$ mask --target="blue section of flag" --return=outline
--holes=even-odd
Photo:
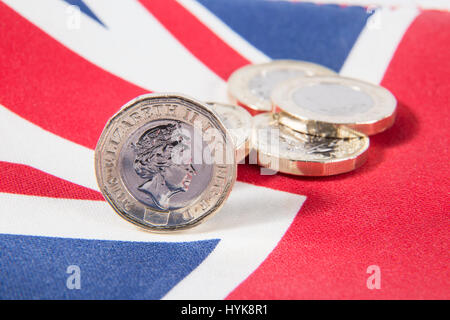
[[[82,12],[94,20],[99,23],[104,27],[106,27],[106,26],[95,14],[82,0],[62,0],[65,1],[67,3],[71,5],[74,5],[79,7],[81,12]]]
[[[0,299],[159,299],[201,263],[214,249],[219,241],[218,239],[191,242],[169,243],[135,242],[90,240],[12,235],[1,234],[0,239]],[[66,273],[69,265],[79,266],[81,289],[68,289],[66,284],[69,277],[73,280],[75,275],[73,271]],[[73,284],[77,282],[68,281]]]
[[[298,3],[286,1],[252,1],[230,0],[197,0],[203,5],[254,46],[273,59],[293,59],[309,61],[324,65],[338,72],[343,64],[372,11],[368,13],[365,8],[352,6],[348,7],[333,5],[319,5],[308,3]]]

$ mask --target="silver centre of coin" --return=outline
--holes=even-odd
[[[273,70],[263,71],[252,78],[248,83],[250,92],[262,100],[270,100],[271,93],[275,86],[283,81],[298,77],[305,76],[306,74],[304,71],[292,69],[281,69],[277,70]]]
[[[228,91],[231,99],[235,104],[243,106],[259,112],[272,111],[272,106],[270,98],[273,90],[278,84],[291,79],[308,76],[327,75],[335,75],[335,72],[325,67],[312,63],[303,61],[283,60],[274,60],[269,62],[260,64],[248,65],[238,69],[232,74],[228,80]]]
[[[389,91],[382,87],[362,81],[354,79],[341,77],[321,76],[319,77],[308,77],[291,79],[279,84],[273,89],[271,99],[274,107],[278,110],[286,113],[303,121],[314,121],[332,124],[341,124],[348,125],[354,128],[367,124],[381,122],[385,119],[391,119],[395,114],[396,104],[396,99]]]
[[[130,136],[119,154],[119,163],[122,178],[126,187],[133,197],[156,210],[175,210],[183,207],[200,195],[209,183],[212,176],[213,164],[195,164],[188,160],[193,159],[195,153],[200,154],[204,150],[210,153],[208,146],[205,142],[200,143],[195,151],[191,136],[201,141],[201,136],[194,137],[197,133],[191,125],[180,121],[172,120],[156,120],[141,127]],[[187,161],[182,161],[184,157]]]
[[[103,132],[96,147],[95,158],[97,181],[104,196],[120,216],[133,223],[148,230],[161,232],[188,228],[194,226],[211,216],[221,208],[229,194],[236,178],[235,146],[232,139],[222,122],[207,105],[186,96],[177,94],[149,94],[137,98],[129,102],[115,115],[110,119]]]
[[[362,113],[366,113],[375,105],[373,100],[367,93],[342,85],[325,82],[297,89],[292,93],[292,97],[295,103],[312,112],[315,112],[326,115],[332,114],[334,115],[349,116]]]

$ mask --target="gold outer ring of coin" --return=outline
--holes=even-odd
[[[274,111],[279,113],[279,119],[280,123],[291,128],[296,131],[309,134],[333,137],[345,137],[345,131],[338,129],[343,126],[353,129],[367,135],[373,135],[386,130],[395,123],[397,102],[394,96],[387,89],[370,83],[355,79],[343,77],[324,76],[310,78],[306,81],[302,78],[291,79],[279,84],[272,92],[271,98]],[[315,112],[310,108],[296,104],[293,98],[294,93],[299,90],[322,84],[336,84],[352,90],[366,94],[373,102],[373,106],[368,110],[364,112],[355,112],[354,115],[340,115],[329,111],[328,114]]]
[[[358,132],[351,129],[342,127],[341,130],[349,130],[346,134],[349,138],[344,139],[314,136],[297,132],[278,123],[277,114],[264,113],[254,117],[253,135],[252,139],[253,149],[257,151],[257,161],[260,166],[284,173],[303,176],[326,176],[335,175],[355,170],[365,163],[368,155],[369,141],[368,137]],[[271,150],[271,145],[261,141],[262,134],[257,130],[262,130],[262,133],[271,129],[279,130],[279,149]],[[268,137],[264,136],[264,140]]]
[[[109,119],[98,141],[95,153],[95,169],[98,186],[106,200],[119,215],[126,220],[147,231],[162,233],[172,232],[193,227],[207,220],[221,209],[229,195],[236,179],[237,169],[234,152],[235,148],[232,138],[218,116],[206,104],[185,95],[176,93],[162,93],[160,94],[147,94],[139,96],[125,104],[116,114]],[[203,125],[208,123],[220,131],[220,137],[213,139],[223,143],[223,148],[228,150],[223,151],[229,161],[223,165],[213,162],[209,180],[201,186],[200,195],[183,207],[174,209],[160,210],[136,198],[138,193],[133,193],[126,184],[124,171],[121,165],[127,161],[122,159],[122,154],[135,145],[130,139],[135,136],[140,137],[138,143],[144,135],[154,127],[166,122],[184,123],[186,127],[191,126],[193,130],[197,125],[197,121],[201,121],[204,130],[208,130]],[[182,224],[168,224],[171,218],[182,219]],[[192,187],[193,183],[191,179],[187,187]]]
[[[291,60],[274,60],[266,63],[247,65],[238,69],[232,73],[228,80],[228,95],[231,102],[245,108],[251,115],[255,115],[264,112],[272,111],[272,106],[270,98],[264,99],[251,92],[250,83],[256,77],[271,71],[277,71],[286,70],[292,72],[297,71],[302,73],[306,76],[337,75],[334,71],[323,66],[311,62]]]
[[[244,108],[239,106],[216,102],[206,102],[217,114],[229,131],[234,140],[236,148],[236,162],[239,163],[246,158],[249,153],[251,146],[252,124],[253,120],[251,114]]]
[[[349,126],[339,125],[329,123],[311,120],[305,120],[294,117],[282,111],[279,111],[273,114],[277,117],[279,123],[284,126],[300,133],[306,133],[312,135],[321,137],[340,138],[350,138],[354,137],[353,130],[349,130]]]

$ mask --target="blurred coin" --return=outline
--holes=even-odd
[[[288,80],[278,85],[272,92],[272,102],[275,110],[280,112],[280,122],[284,125],[288,126],[297,131],[334,137],[339,137],[338,128],[343,125],[368,135],[372,135],[384,131],[394,123],[397,103],[395,97],[385,88],[355,79],[340,77],[323,77],[299,78]]]
[[[253,115],[258,113],[271,111],[272,107],[270,99],[273,88],[278,84],[289,79],[306,76],[327,75],[336,75],[335,72],[327,68],[313,63],[293,60],[276,60],[266,63],[245,66],[235,71],[228,80],[228,90],[230,98],[233,103],[247,108]]]
[[[268,168],[285,173],[296,175],[313,176],[329,176],[351,171],[361,166],[367,160],[367,153],[369,146],[369,137],[348,128],[347,134],[349,138],[342,139],[334,138],[328,138],[300,133],[289,128],[279,124],[276,114],[265,113],[254,117],[253,135],[252,140],[253,147],[257,152],[257,160],[259,165]]]
[[[252,129],[252,115],[243,108],[238,106],[227,104],[212,102],[207,102],[211,107],[213,111],[215,111],[224,124],[229,131],[233,139],[236,150],[236,161],[239,163],[248,155],[250,146],[250,140]]]
[[[230,192],[236,178],[236,165],[233,141],[221,121],[207,105],[188,97],[177,94],[150,94],[140,96],[124,105],[120,111],[109,120],[98,142],[95,153],[95,162],[97,181],[100,189],[106,199],[121,217],[147,230],[161,232],[188,228],[196,225],[219,210]]]

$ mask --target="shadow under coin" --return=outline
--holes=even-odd
[[[368,159],[361,167],[349,172],[331,176],[316,177],[300,176],[294,176],[299,179],[306,180],[334,181],[354,178],[359,175],[363,175],[376,169],[381,162],[382,164],[384,157],[385,149],[405,143],[412,139],[419,132],[419,123],[416,117],[409,107],[400,101],[398,106],[396,119],[392,127],[383,132],[369,137],[370,139],[370,146],[368,152]],[[280,174],[292,177],[292,176],[281,173]]]
[[[407,142],[413,138],[419,132],[420,126],[419,122],[409,106],[400,101],[397,108],[397,114],[396,119],[392,127],[381,133],[374,135],[370,137],[372,145],[380,146],[384,148],[389,147],[394,147],[398,145],[403,144]]]

